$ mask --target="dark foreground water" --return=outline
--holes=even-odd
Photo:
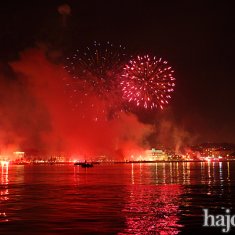
[[[8,169],[4,165],[0,172],[0,234],[88,234],[158,234],[162,235],[173,234],[221,234],[221,228],[203,228],[202,208],[207,208],[217,214],[223,211],[220,207],[235,209],[235,163],[222,162],[224,163],[173,163],[97,165],[93,168],[87,169],[71,165],[9,165]]]

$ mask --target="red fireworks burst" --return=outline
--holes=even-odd
[[[129,102],[134,104],[139,107],[142,107],[146,109],[152,109],[159,108],[163,109],[164,105],[168,104],[168,101],[171,97],[170,93],[174,91],[175,79],[173,75],[174,71],[171,66],[169,66],[167,61],[166,61],[161,58],[151,57],[146,55],[144,56],[139,56],[135,59],[129,61],[129,63],[125,65],[122,75],[121,87],[123,94],[123,98]]]
[[[77,79],[84,80],[86,84],[90,84],[93,89],[101,98],[105,96],[110,95],[110,91],[117,86],[116,83],[117,78],[123,66],[123,62],[126,56],[125,52],[125,48],[121,45],[117,46],[109,42],[105,43],[99,43],[95,41],[91,46],[78,50],[71,56],[66,58],[66,64],[64,67],[73,79]]]
[[[64,69],[67,71],[70,76],[64,79],[66,84],[66,91],[70,98],[70,102],[74,110],[82,109],[88,109],[95,116],[94,120],[103,119],[109,119],[115,117],[117,112],[122,111],[122,100],[120,99],[121,91],[117,89],[120,73],[122,71],[126,56],[124,47],[120,45],[117,46],[109,42],[103,43],[94,42],[91,46],[76,50],[76,52],[66,58]],[[83,113],[83,118],[87,118]]]

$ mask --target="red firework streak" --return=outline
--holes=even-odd
[[[123,98],[129,102],[134,104],[138,107],[149,109],[154,109],[159,108],[163,109],[164,105],[168,104],[168,101],[171,97],[170,93],[174,92],[175,80],[173,75],[174,71],[171,66],[169,66],[167,61],[166,61],[161,58],[151,57],[148,55],[143,56],[139,56],[135,59],[130,60],[125,66],[122,75],[121,87],[123,94]]]

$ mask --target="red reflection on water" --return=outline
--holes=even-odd
[[[145,166],[142,170],[142,165],[138,166],[132,166],[131,171],[132,185],[128,186],[129,196],[125,199],[126,202],[123,211],[126,221],[126,227],[123,232],[118,234],[158,234],[162,235],[164,234],[171,235],[178,234],[182,226],[179,222],[180,218],[179,215],[180,195],[182,194],[183,186],[176,183],[172,184],[171,183],[173,176],[171,170],[171,166],[170,164],[166,174],[166,167],[164,163],[160,165],[153,165]],[[149,181],[155,182],[155,185],[150,183]],[[137,178],[139,182],[136,182]],[[167,181],[167,184],[163,183]]]
[[[4,200],[5,201],[9,200],[8,194],[9,196],[8,185],[8,164],[1,164],[1,180],[0,197],[0,206]],[[6,222],[8,221],[7,216],[5,211],[0,211],[0,222]],[[2,205],[0,208],[1,209],[2,209]]]
[[[130,195],[123,211],[126,217],[126,227],[124,233],[145,234],[166,234],[170,235],[177,234],[181,231],[179,229],[183,225],[178,224],[179,218],[179,197],[181,193],[181,185],[133,185],[130,189]]]

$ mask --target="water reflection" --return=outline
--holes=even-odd
[[[0,222],[7,222],[8,220],[7,215],[4,209],[3,205],[4,201],[10,200],[9,199],[8,182],[8,165],[7,163],[5,164],[1,164],[1,179],[0,196]]]
[[[177,163],[131,164],[130,175],[130,180],[131,186],[127,188],[129,195],[126,199],[125,206],[123,212],[126,219],[126,227],[121,234],[177,234],[183,229],[185,221],[182,221],[182,215],[192,219],[193,214],[197,217],[197,226],[201,227],[201,222],[198,218],[201,217],[202,208],[207,208],[211,206],[218,209],[222,205],[230,205],[231,198],[230,179],[230,162],[202,162],[198,163],[190,162]],[[224,200],[225,194],[227,194],[227,199]]]
[[[164,163],[123,164],[101,164],[89,169],[67,165],[39,165],[19,166],[9,165],[9,175],[7,166],[1,167],[0,178],[0,222],[10,221],[0,225],[0,234],[28,234],[28,231],[35,231],[35,234],[122,234],[158,234],[162,235],[185,234],[209,234],[202,226],[202,208],[209,208],[211,212],[218,213],[222,206],[226,208],[235,208],[235,162],[186,162]]]
[[[151,186],[149,185],[141,186],[132,186],[130,189],[130,195],[127,201],[126,206],[123,210],[126,216],[126,228],[123,233],[139,234],[176,234],[180,231],[179,229],[182,225],[178,224],[179,218],[179,196],[181,193],[181,186],[177,185],[167,185]]]
[[[182,186],[175,184],[164,184],[167,182],[174,182],[174,174],[173,170],[175,165],[164,163],[157,163],[155,164],[137,166],[136,164],[132,164],[131,169],[131,186],[128,186],[129,195],[126,199],[125,205],[123,212],[126,219],[126,228],[118,235],[125,234],[161,234],[159,235],[167,234],[169,235],[178,234],[182,225],[178,223],[179,219],[179,214],[180,196],[182,192]],[[138,178],[138,181],[134,180]]]

